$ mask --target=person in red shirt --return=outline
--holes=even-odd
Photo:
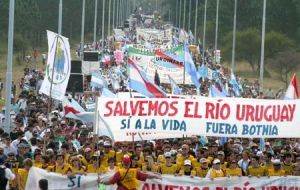
[[[161,179],[161,175],[156,175],[148,172],[146,173],[140,171],[135,168],[131,168],[131,160],[129,156],[125,154],[122,160],[122,165],[123,167],[116,172],[108,181],[100,180],[100,183],[107,185],[117,184],[117,190],[137,190],[140,185],[140,181],[146,181],[146,179],[152,179],[156,178],[157,179]]]

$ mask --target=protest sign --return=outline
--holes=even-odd
[[[296,176],[278,177],[262,177],[258,178],[254,177],[250,178],[246,177],[219,178],[212,180],[204,178],[200,178],[196,177],[192,178],[185,176],[180,176],[162,175],[162,180],[147,180],[146,182],[142,182],[138,190],[168,190],[174,189],[187,190],[255,190],[257,189],[262,190],[281,189],[292,190],[299,189],[300,185],[300,177]],[[78,175],[69,178],[65,175],[53,173],[48,172],[44,170],[38,168],[32,167],[30,170],[25,190],[39,189],[38,182],[41,179],[48,179],[49,189],[72,190],[70,189],[87,190],[93,190],[98,188],[97,180],[98,176],[96,174]],[[109,179],[112,175],[112,173],[108,173],[110,174],[101,175],[100,178],[105,180]],[[117,189],[115,185],[105,187],[106,190],[112,190]]]
[[[235,98],[226,98],[222,99],[212,98],[184,99],[127,99],[98,98],[97,114],[108,126],[113,133],[118,133],[131,132],[135,133],[150,132],[176,134],[186,134],[227,137],[242,137],[247,138],[251,137],[276,138],[287,138],[300,137],[300,131],[297,127],[300,122],[300,118],[296,116],[300,111],[300,100],[288,100],[284,101],[272,100],[259,100]]]
[[[128,51],[129,59],[133,60],[135,63],[141,67],[147,75],[147,76],[150,80],[154,80],[155,72],[157,70],[160,78],[160,82],[163,83],[169,84],[170,82],[168,75],[172,76],[177,84],[183,84],[185,81],[185,84],[192,84],[191,78],[190,75],[184,72],[184,67],[179,67],[171,61],[155,54],[154,51],[139,49],[131,47],[129,47]],[[179,62],[183,64],[184,60],[184,55],[183,51],[182,46],[178,46],[178,47],[167,50],[163,52],[165,54],[177,61],[175,62]]]

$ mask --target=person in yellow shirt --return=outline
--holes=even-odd
[[[63,174],[64,175],[69,173],[67,172],[71,172],[71,166],[67,163],[65,163],[64,159],[64,155],[62,154],[57,154],[56,158],[56,162],[55,167],[54,165],[52,169],[51,167],[51,171],[55,173]]]
[[[130,168],[131,162],[131,158],[127,155],[125,155],[122,160],[122,162],[123,168],[120,168],[108,181],[102,180],[100,178],[99,182],[104,184],[107,185],[117,184],[117,190],[125,190],[123,189],[135,190],[139,188],[140,186],[140,180],[143,181],[147,179],[161,179],[161,176],[154,174],[148,172],[148,173],[143,172],[138,170],[134,168]]]
[[[259,163],[260,161],[260,157],[256,156],[255,156],[251,158],[250,167],[249,165],[248,170],[247,172],[249,177],[254,176],[258,177],[263,176],[265,176],[266,172],[266,170],[264,166],[263,166]]]
[[[125,156],[123,155],[127,155],[131,156],[131,154],[132,153],[128,152],[128,145],[127,143],[123,143],[121,149],[121,151],[117,152],[116,155],[116,159],[117,165],[121,164],[122,160],[122,158]]]
[[[144,161],[143,148],[142,144],[138,143],[137,145],[136,143],[135,150],[135,154],[137,155],[138,159],[138,165],[141,169],[142,167],[142,165]]]
[[[159,155],[158,154],[157,163],[160,164],[164,164],[166,161],[164,155],[166,153],[171,151],[171,145],[167,143],[168,144],[164,144],[163,149],[163,153]]]
[[[92,158],[92,163],[88,165],[87,169],[87,173],[98,173],[100,174],[106,171],[108,169],[106,169],[107,167],[102,164],[101,160],[98,155],[94,154]]]
[[[218,151],[217,156],[217,157],[221,162],[221,167],[224,172],[228,167],[227,162],[225,162],[225,153],[222,151]]]
[[[177,173],[177,169],[178,169],[177,165],[172,163],[172,159],[171,159],[172,157],[170,152],[166,152],[164,155],[166,161],[165,163],[160,165],[159,168],[159,173],[163,174],[167,174],[174,175]]]
[[[109,141],[105,141],[103,145],[104,147],[103,154],[104,152],[104,159],[102,164],[105,166],[108,166],[108,160],[111,158],[115,158],[116,154],[116,152],[112,149],[112,145]]]
[[[300,156],[299,154],[296,158],[296,163],[295,163],[292,171],[292,175],[296,176],[300,176]]]
[[[119,170],[119,166],[118,168],[115,164],[116,164],[115,158],[110,158],[108,161],[108,167],[106,167],[106,172],[115,172]]]
[[[196,168],[195,167],[196,173],[196,174],[198,177],[202,177],[202,178],[206,177],[207,174],[209,170],[208,162],[210,162],[205,158],[201,158],[199,162],[200,163],[200,167]]]
[[[183,176],[181,175],[193,177],[196,176],[196,172],[192,167],[192,165],[191,160],[185,160],[184,163],[183,170],[182,168],[179,172],[179,176]]]
[[[33,165],[33,163],[31,159],[28,158],[23,161],[24,168],[19,168],[18,171],[17,177],[18,185],[18,189],[21,190],[25,190],[27,180],[29,171],[30,169]]]
[[[284,174],[288,175],[291,175],[292,173],[293,168],[294,166],[292,162],[292,154],[290,152],[286,152],[288,153],[285,153],[283,158],[284,160],[282,163],[282,167],[285,171],[286,173]]]
[[[42,153],[40,151],[36,151],[34,154],[34,158],[33,165],[35,167],[42,168],[43,163],[42,162]]]
[[[268,168],[268,172],[267,175],[270,176],[284,176],[286,175],[285,171],[282,167],[281,163],[279,159],[276,159],[272,161],[273,165],[273,168],[269,169]]]
[[[71,159],[71,169],[72,175],[81,174],[85,174],[86,172],[86,168],[84,165],[83,167],[81,161],[78,156],[73,156]]]
[[[159,167],[154,161],[153,157],[149,155],[150,156],[146,156],[144,159],[144,163],[142,165],[142,171],[147,172],[147,171],[150,172],[157,172],[159,171]]]
[[[185,144],[183,144],[181,148],[181,154],[178,154],[177,157],[176,163],[178,166],[178,168],[182,169],[183,164],[184,166],[184,161],[187,160],[193,161],[194,159],[194,158],[191,154],[190,156],[189,150],[190,152],[189,145]]]
[[[272,158],[273,158],[273,154],[270,152],[266,152],[268,153],[264,154],[264,162],[260,165],[263,166],[265,168],[266,172],[270,169],[274,168],[273,167]]]
[[[241,168],[239,168],[236,161],[234,160],[233,160],[229,163],[229,167],[225,169],[227,170],[225,172],[227,177],[234,176],[242,177],[240,176],[242,176],[242,172]]]
[[[219,159],[214,159],[212,163],[213,164],[211,169],[208,172],[206,176],[206,178],[214,179],[215,178],[221,177],[225,177],[225,173],[224,172],[221,168],[221,163]]]

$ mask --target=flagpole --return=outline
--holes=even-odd
[[[235,0],[234,11],[234,17],[233,32],[233,37],[232,52],[232,57],[231,68],[231,72],[234,72],[235,60],[235,54],[236,38],[236,22],[237,6],[237,0]]]
[[[81,60],[83,60],[84,43],[84,33],[85,17],[85,0],[83,0],[82,9],[82,21],[81,36]]]
[[[175,26],[178,27],[178,0],[176,0],[176,4],[175,17]]]
[[[191,1],[193,0],[189,0],[189,15],[188,19],[189,17],[188,24],[188,30],[190,30],[190,26],[191,16]]]
[[[178,9],[179,13],[179,22],[178,27],[180,30],[181,26],[181,12],[182,4],[182,0],[179,0],[179,11]]]
[[[205,65],[205,51],[206,53],[205,47],[206,49],[205,45],[206,33],[206,26],[207,12],[207,0],[205,0],[204,16],[203,33],[203,62]]]
[[[62,8],[63,4],[62,6],[62,0],[59,0],[59,12],[58,27],[58,34],[61,35],[62,29]]]
[[[10,0],[9,9],[9,19],[8,38],[8,46],[7,63],[6,82],[6,92],[5,111],[5,133],[6,131],[9,135],[10,134],[11,128],[11,117],[10,115],[11,103],[12,75],[13,54],[14,32],[14,22],[15,4],[15,0]]]
[[[109,1],[109,6],[108,10],[109,8],[108,15],[108,32],[107,36],[109,37],[110,36],[111,22],[111,0],[107,0]]]
[[[196,44],[197,40],[197,24],[198,10],[198,0],[196,0],[196,5],[195,10],[196,8],[195,13],[195,21],[194,32],[194,37],[195,35],[194,39]]]
[[[115,20],[116,18],[115,23],[115,27],[117,28],[119,24],[119,0],[115,0],[116,2],[116,16]]]
[[[218,42],[217,44],[218,40],[218,28],[219,14],[219,0],[217,0],[216,13],[216,19],[215,34],[215,51],[214,55],[215,59],[214,58],[216,64],[216,53],[218,46],[217,48]]]
[[[95,44],[96,42],[96,38],[97,24],[97,16],[98,4],[98,0],[95,0],[95,4],[94,19],[94,35],[93,38]],[[95,46],[96,48],[96,45]]]
[[[263,82],[264,66],[264,55],[265,39],[265,30],[266,14],[266,0],[264,0],[263,5],[263,11],[262,28],[262,32],[261,49],[260,66],[260,91],[263,92]]]
[[[182,0],[184,1],[183,7],[184,11],[183,16],[183,28],[185,31],[185,22],[186,18],[185,20],[186,14],[186,0]]]
[[[102,52],[104,52],[104,30],[105,16],[105,0],[101,0],[103,1],[103,5],[102,9],[103,7],[102,12]]]
[[[52,109],[52,93],[53,85],[54,71],[56,64],[56,60],[55,62],[57,52],[57,48],[58,40],[59,35],[56,35],[55,49],[53,63],[52,71],[51,76],[50,91],[49,96],[48,111],[48,116],[50,116],[50,113]]]
[[[113,4],[112,17],[112,27],[114,30],[115,26],[115,6],[116,0],[113,0]]]

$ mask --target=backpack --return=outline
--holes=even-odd
[[[5,169],[7,168],[0,167],[0,190],[5,190],[7,185],[8,180],[5,176]]]

